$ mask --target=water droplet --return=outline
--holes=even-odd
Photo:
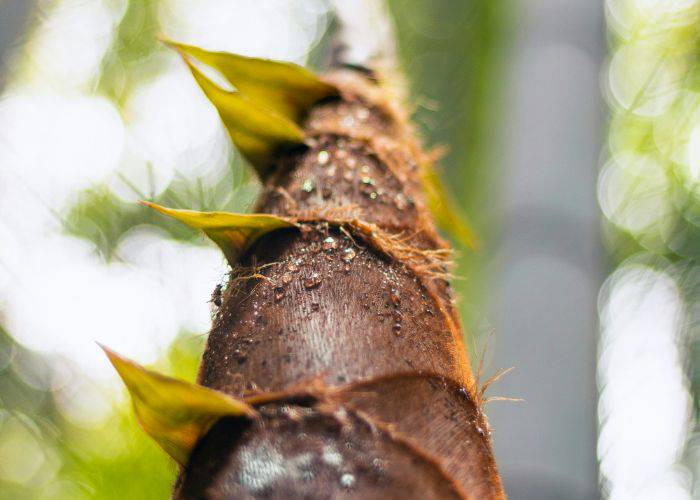
[[[287,265],[287,270],[291,272],[295,272],[298,271],[299,268],[296,262],[289,262]]]
[[[372,200],[376,199],[378,197],[378,193],[376,192],[371,192],[369,196]]]
[[[484,431],[480,426],[476,426],[476,430],[477,432],[480,436],[484,436]]]
[[[400,337],[402,334],[402,327],[401,323],[394,323],[393,327],[392,325],[392,330],[397,337]]]
[[[329,159],[329,155],[328,151],[323,150],[318,153],[317,158],[319,164],[324,165],[327,163]]]
[[[357,110],[355,114],[358,119],[362,121],[366,120],[368,118],[370,114],[368,109],[364,108],[361,108]]]
[[[275,301],[279,301],[283,299],[285,295],[285,288],[282,286],[276,286],[274,290],[274,297]]]
[[[375,181],[371,177],[365,176],[361,178],[361,181],[362,183],[368,185],[375,185]]]
[[[309,179],[307,179],[303,182],[302,186],[302,190],[307,193],[311,193],[315,188],[314,182]]]
[[[289,284],[293,280],[293,276],[292,275],[288,273],[284,273],[281,277],[281,281],[285,284]]]
[[[234,357],[235,357],[239,364],[240,364],[244,363],[247,359],[247,354],[241,350],[236,348],[233,352]]]
[[[327,177],[331,177],[335,176],[336,172],[336,166],[333,164],[331,164],[326,171],[326,175]]]
[[[333,237],[329,236],[323,240],[322,246],[323,250],[328,251],[333,250],[337,248],[337,242]]]
[[[402,210],[406,209],[408,205],[408,204],[405,197],[402,193],[398,193],[394,198],[394,203],[397,209]]]
[[[400,305],[401,299],[398,290],[394,288],[391,288],[389,296],[392,304],[397,307]]]
[[[303,284],[306,289],[312,289],[316,288],[321,285],[322,278],[318,273],[314,272],[304,278]]]
[[[352,169],[356,166],[357,162],[357,160],[353,157],[349,157],[346,163],[348,167]]]
[[[349,182],[353,180],[354,176],[352,172],[350,171],[345,171],[343,175],[343,178],[344,180]]]
[[[344,261],[349,262],[350,262],[356,257],[356,253],[354,249],[352,248],[346,248],[343,252],[343,253],[342,257]]]
[[[355,121],[353,116],[348,116],[350,115],[346,116],[342,119],[342,125],[346,127],[351,127],[353,126]]]
[[[351,488],[354,486],[355,482],[355,478],[353,474],[347,473],[343,473],[340,479],[340,481],[341,485],[345,488]]]
[[[360,171],[364,174],[366,174],[370,172],[370,168],[369,165],[365,164],[361,166]]]

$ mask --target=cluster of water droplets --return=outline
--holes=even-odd
[[[369,158],[359,159],[355,155],[351,155],[348,151],[359,151],[364,147],[356,141],[348,141],[344,139],[338,139],[335,150],[323,149],[316,154],[316,161],[319,166],[324,167],[324,176],[329,179],[335,179],[339,167],[343,169],[342,179],[349,183],[357,182],[361,193],[373,201],[379,199],[385,194],[385,190],[377,186],[377,180],[371,175],[372,169],[369,163]],[[306,178],[302,183],[302,192],[310,194],[319,188],[312,178]],[[327,200],[332,194],[332,189],[326,185],[320,188],[321,196]],[[399,206],[406,206],[406,199],[403,195],[394,201]]]
[[[285,296],[287,286],[293,282],[295,274],[299,272],[300,259],[292,259],[284,265],[283,271],[273,289],[274,300],[278,302],[282,300]]]
[[[307,267],[306,263],[316,255],[323,253],[330,261],[340,256],[341,269],[347,273],[351,271],[352,264],[357,254],[354,244],[351,240],[344,243],[342,239],[338,236],[328,234],[328,225],[315,226],[307,224],[301,226],[302,235],[304,240],[312,239],[309,235],[315,231],[325,231],[326,235],[320,241],[312,241],[301,249],[302,255],[280,264],[280,275],[272,281],[272,294],[275,302],[279,302],[285,298],[288,289],[297,278],[304,290],[313,290],[319,288],[323,281],[324,277],[321,271],[312,269],[301,269]]]

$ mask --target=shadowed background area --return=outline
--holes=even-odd
[[[458,247],[456,287],[472,359],[485,358],[482,381],[502,367],[517,369],[493,385],[488,394],[525,399],[487,404],[497,460],[511,499],[643,498],[683,499],[698,497],[697,334],[699,269],[700,96],[697,79],[700,0],[387,0],[399,57],[406,73],[415,121],[429,146],[448,145],[441,173],[482,241],[477,253]],[[0,0],[0,498],[166,498],[174,481],[175,467],[138,429],[125,394],[94,340],[167,373],[192,380],[210,324],[209,297],[228,269],[221,254],[200,235],[134,204],[142,198],[182,209],[248,211],[260,188],[182,62],[156,40],[157,34],[209,48],[321,67],[333,18],[331,0],[272,0],[265,2],[211,0]],[[361,19],[379,10],[376,1],[336,1]]]

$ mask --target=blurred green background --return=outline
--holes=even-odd
[[[700,1],[694,0],[387,0],[400,61],[407,76],[414,118],[428,146],[448,145],[441,173],[483,242],[477,253],[458,248],[456,287],[472,358],[486,352],[486,376],[511,365],[517,369],[492,389],[491,394],[524,398],[525,402],[487,405],[498,463],[510,498],[698,498],[698,347],[700,128]],[[125,394],[94,340],[166,373],[193,380],[209,326],[209,295],[227,272],[222,256],[199,235],[133,203],[140,198],[176,207],[241,211],[249,209],[258,190],[257,182],[230,143],[215,113],[176,57],[155,40],[158,34],[208,48],[320,66],[334,4],[325,0],[271,0],[264,2],[209,0],[0,0],[0,498],[167,498],[177,469],[137,427]],[[336,2],[359,17],[372,15],[380,1]]]

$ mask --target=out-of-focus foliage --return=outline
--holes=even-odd
[[[695,433],[687,442],[687,426],[693,426],[686,381],[682,371],[686,367],[695,397],[694,415],[698,414],[700,351],[698,341],[700,266],[700,103],[700,1],[656,1],[608,0],[605,5],[611,48],[605,88],[611,112],[608,135],[609,156],[599,176],[598,199],[605,218],[604,241],[614,270],[601,293],[601,333],[599,381],[601,387],[599,456],[604,486],[615,497],[637,497],[641,492],[662,491],[667,498],[691,490],[689,472],[697,474],[699,444]],[[664,394],[649,410],[639,411],[630,422],[631,410],[649,404],[651,395]],[[646,442],[638,437],[643,428],[659,437]],[[687,469],[678,463],[678,455],[685,451]]]
[[[226,416],[251,417],[257,413],[242,400],[237,400],[226,394],[198,384],[167,376],[146,368],[104,347],[105,352],[122,379],[130,394],[135,414],[143,430],[155,440],[171,457],[184,466],[190,453],[198,441],[219,418]]]
[[[611,224],[607,225],[606,238],[616,262],[640,250],[668,257],[673,260],[696,257],[700,248],[699,211],[697,188],[700,178],[700,158],[698,154],[698,126],[700,122],[700,89],[698,48],[700,44],[700,6],[695,2],[669,2],[648,10],[633,7],[634,2],[610,1],[608,5],[613,51],[608,74],[609,98],[613,111],[609,132],[610,159],[600,176],[599,195],[602,210]]]
[[[114,392],[91,382],[78,372],[54,374],[47,363],[71,371],[71,366],[56,359],[45,359],[16,344],[4,331],[0,331],[0,350],[3,354],[0,380],[0,499],[37,498],[75,500],[85,498],[168,498],[175,478],[176,466],[139,427],[127,398],[114,399]],[[174,342],[159,364],[159,368],[178,377],[193,380],[204,338],[184,335]]]

